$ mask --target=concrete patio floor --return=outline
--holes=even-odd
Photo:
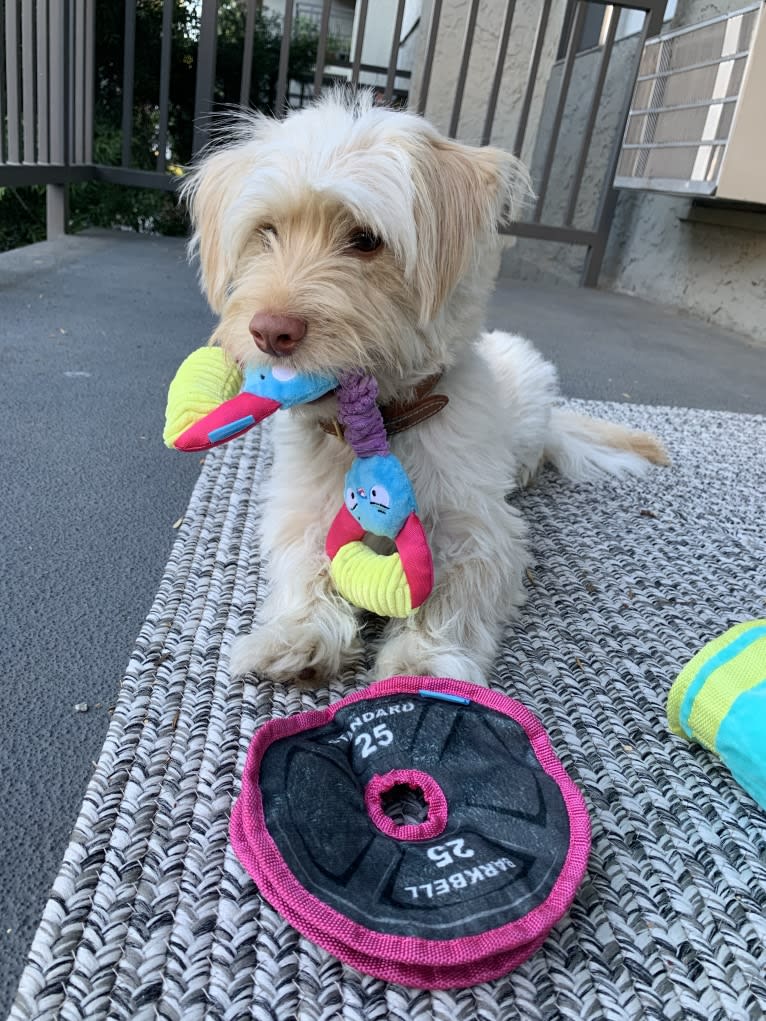
[[[2,410],[5,470],[0,495],[0,513],[3,526],[2,646],[5,650],[0,721],[0,851],[4,876],[0,922],[0,1014],[8,1011],[22,965],[105,734],[120,677],[153,596],[199,469],[199,458],[166,452],[161,442],[166,386],[183,356],[206,339],[212,323],[179,239],[143,238],[126,233],[92,232],[0,255]],[[766,402],[766,352],[742,338],[617,294],[501,282],[493,299],[489,325],[525,333],[558,364],[564,393],[576,397],[763,413]]]

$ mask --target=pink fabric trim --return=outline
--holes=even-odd
[[[365,533],[362,527],[351,514],[344,502],[333,521],[327,534],[325,550],[328,556],[333,559],[341,548],[352,541],[360,541]]]
[[[432,555],[424,529],[417,515],[413,511],[396,537],[395,543],[410,590],[411,605],[414,610],[421,605],[431,593],[434,583],[434,573]]]
[[[539,720],[521,704],[499,693],[459,680],[403,676],[380,681],[337,702],[326,709],[270,721],[257,731],[249,747],[242,780],[242,790],[231,814],[230,835],[235,852],[267,900],[304,935],[334,955],[365,972],[390,982],[400,982],[422,988],[447,988],[469,985],[501,976],[531,955],[543,942],[550,928],[566,913],[585,872],[590,849],[590,822],[583,797],[560,763]],[[525,730],[542,767],[557,783],[566,804],[570,827],[570,846],[560,874],[546,900],[523,918],[478,935],[446,940],[433,940],[374,932],[340,914],[309,893],[290,871],[266,829],[258,779],[260,764],[266,749],[276,740],[329,723],[341,708],[371,697],[402,693],[416,694],[421,689],[435,690],[468,698],[515,719]]]
[[[399,840],[420,841],[432,839],[442,833],[446,827],[448,819],[448,805],[442,789],[433,777],[418,770],[396,769],[382,775],[376,774],[369,782],[365,790],[365,804],[374,825],[386,835]],[[421,823],[400,825],[386,814],[381,803],[381,796],[396,785],[405,785],[414,790],[421,790],[428,810],[427,816]]]
[[[235,436],[228,436],[214,443],[210,442],[208,434],[213,430],[251,415],[255,421],[235,435],[241,435],[281,408],[281,404],[271,399],[244,392],[223,403],[189,427],[177,438],[173,445],[177,449],[187,452],[193,452],[207,450],[229,441]]]

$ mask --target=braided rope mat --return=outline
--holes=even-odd
[[[548,472],[518,500],[531,522],[536,564],[529,575],[529,603],[505,642],[494,682],[541,716],[558,753],[590,803],[594,835],[591,866],[571,911],[536,955],[505,979],[459,992],[420,993],[361,976],[302,938],[262,900],[229,848],[226,825],[251,734],[266,719],[328,704],[364,681],[360,673],[311,692],[265,681],[255,685],[230,679],[226,666],[233,637],[248,625],[263,591],[256,537],[260,484],[268,467],[268,441],[259,432],[208,456],[151,612],[138,638],[100,759],[32,949],[11,1016],[15,1019],[257,1019],[261,1021],[384,1021],[535,1021],[539,1019],[756,1020],[766,1012],[766,818],[714,757],[667,734],[663,699],[677,670],[703,642],[740,620],[764,615],[766,547],[762,524],[766,486],[766,419],[728,414],[584,403],[588,410],[654,430],[668,442],[675,466],[641,480],[575,486]]]

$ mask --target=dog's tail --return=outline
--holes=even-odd
[[[669,457],[661,442],[651,435],[602,420],[588,417],[563,408],[552,409],[545,447],[544,460],[550,462],[564,475],[576,481],[594,480],[604,476],[642,475],[650,464],[669,465]]]

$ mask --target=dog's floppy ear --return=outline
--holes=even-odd
[[[477,244],[496,233],[498,223],[513,219],[525,198],[531,193],[528,174],[522,163],[509,153],[493,147],[474,147],[436,136],[425,139],[413,156],[413,181],[415,188],[415,217],[418,236],[418,258],[414,281],[421,298],[421,320],[428,321],[432,319],[470,265],[477,252]]]
[[[189,207],[194,232],[190,244],[190,253],[199,255],[201,283],[213,312],[220,313],[232,275],[237,254],[227,242],[225,223],[226,213],[239,196],[250,167],[243,145],[234,145],[213,152],[205,157],[184,180],[180,188],[180,195]]]

